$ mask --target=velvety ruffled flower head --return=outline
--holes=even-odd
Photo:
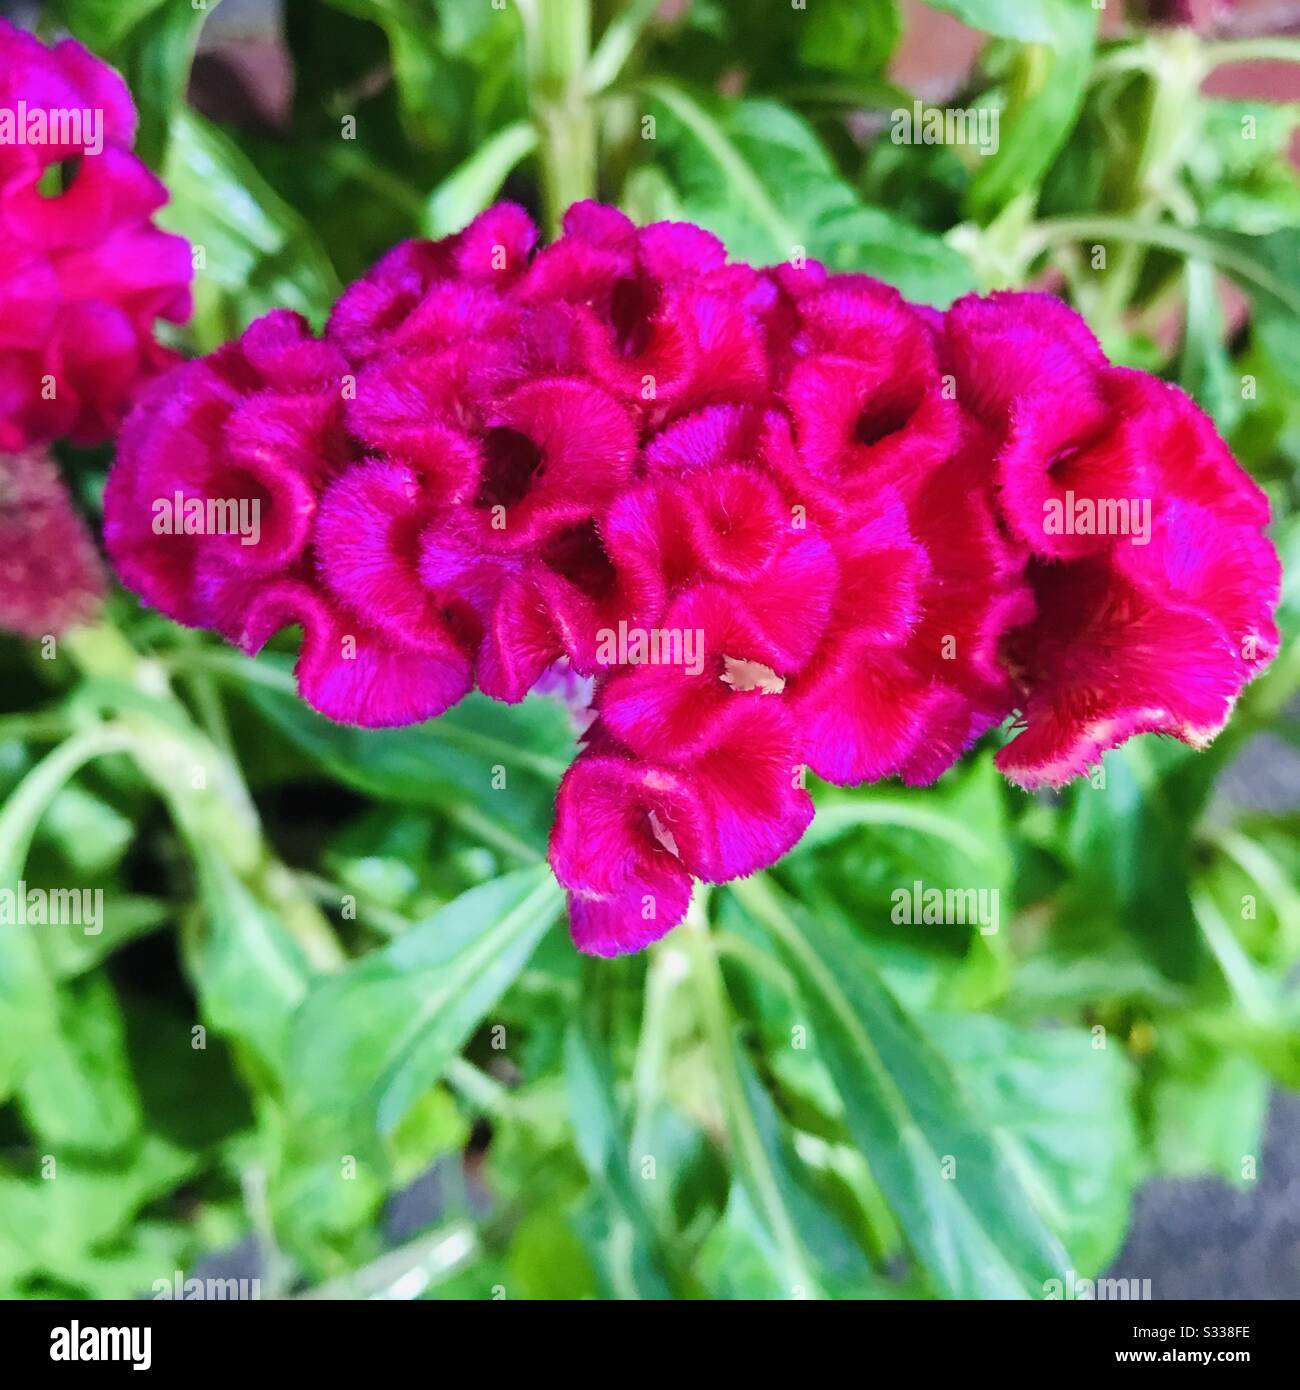
[[[0,18],[0,448],[12,450],[65,435],[80,444],[102,441],[116,430],[139,384],[174,360],[153,338],[156,319],[182,322],[190,312],[191,258],[187,243],[152,226],[151,216],[166,200],[166,190],[132,152],[136,113],[122,78],[74,41],[64,39],[51,48]]]
[[[1034,619],[1011,634],[1003,649],[1007,666],[1019,688],[1022,732],[998,754],[998,765],[1008,777],[1026,787],[1063,784],[1134,733],[1160,732],[1202,747],[1222,728],[1242,687],[1274,657],[1280,638],[1272,615],[1281,589],[1278,556],[1262,532],[1269,519],[1268,500],[1234,460],[1209,420],[1181,391],[1146,374],[1110,366],[1081,319],[1052,298],[1027,293],[960,300],[947,315],[946,332],[961,396],[996,436],[997,499],[1004,526],[1029,552],[1026,575],[1034,596]]]
[[[560,783],[550,855],[580,948],[605,955],[641,948],[682,920],[694,880],[722,882],[772,864],[799,839],[813,817],[806,770],[837,783],[934,780],[979,737],[1018,711],[1026,728],[999,756],[1006,773],[1026,785],[1064,780],[1128,734],[1153,728],[1201,742],[1221,725],[1235,692],[1275,651],[1276,559],[1261,532],[1268,510],[1201,414],[1172,387],[1110,366],[1078,316],[1034,295],[963,300],[947,316],[909,304],[889,286],[808,263],[761,270],[729,263],[721,243],[697,227],[667,223],[638,229],[612,208],[576,204],[558,241],[542,250],[523,210],[502,203],[453,238],[400,245],[341,297],[319,341],[292,314],[272,314],[210,358],[183,366],[151,387],[126,426],[106,498],[107,544],[125,580],[178,621],[216,629],[252,652],[287,624],[303,628],[297,676],[304,699],[332,718],[373,727],[436,716],[473,687],[508,703],[545,688],[581,705],[582,750]],[[1146,529],[1140,547],[1111,525],[1119,518]],[[1153,504],[1120,512],[1118,497]]]

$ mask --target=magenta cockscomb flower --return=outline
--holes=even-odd
[[[136,115],[129,93],[120,76],[71,39],[49,47],[0,18],[0,449],[15,449],[65,436],[80,444],[103,441],[115,431],[141,382],[175,360],[154,338],[155,320],[184,321],[190,310],[191,256],[185,240],[157,230],[150,218],[167,200],[166,190],[132,152]]]
[[[796,673],[789,692],[805,734],[807,763],[820,775],[844,785],[898,774],[911,783],[931,781],[982,733],[1005,718],[1012,706],[1011,691],[997,658],[1002,636],[1030,613],[1020,557],[996,524],[988,494],[990,453],[988,433],[959,405],[932,318],[889,288],[861,277],[835,275],[823,287],[800,296],[782,392],[792,417],[798,469],[789,477],[793,495],[807,498],[836,547],[841,576],[830,629],[807,672]]]
[[[958,301],[947,317],[947,335],[962,396],[997,436],[997,501],[1005,526],[1030,554],[1025,573],[1034,593],[1034,618],[1005,641],[1003,659],[1019,688],[1022,732],[997,755],[1000,770],[1022,786],[1062,785],[1134,733],[1160,732],[1202,747],[1223,727],[1241,688],[1275,656],[1280,637],[1272,616],[1281,589],[1278,555],[1262,533],[1270,515],[1266,497],[1233,459],[1209,420],[1181,391],[1143,373],[1111,367],[1081,319],[1046,295],[1004,294]]]
[[[183,240],[155,229],[150,217],[167,200],[164,188],[132,153],[136,114],[127,88],[117,73],[68,39],[51,48],[0,18],[0,527],[0,626],[26,635],[41,636],[92,616],[102,592],[102,573],[93,544],[43,445],[60,437],[82,444],[100,443],[114,434],[140,386],[176,359],[153,338],[157,318],[180,322],[189,314],[190,250]]]
[[[270,314],[234,344],[153,384],[126,426],[105,501],[108,547],[126,582],[181,622],[214,628],[252,652],[286,624],[304,628],[297,678],[304,699],[331,718],[374,727],[436,716],[473,687],[509,703],[556,678],[583,682],[583,748],[560,785],[550,855],[580,948],[603,956],[644,947],[683,918],[694,879],[719,883],[770,865],[798,841],[814,815],[805,769],[836,783],[933,780],[979,737],[1018,711],[1025,729],[998,756],[1006,775],[1027,786],[1064,781],[1134,731],[1159,730],[1201,743],[1220,727],[1238,690],[1276,651],[1277,560],[1262,533],[1268,508],[1203,417],[1180,393],[1144,375],[1112,368],[1077,314],[1039,295],[968,298],[942,316],[873,281],[801,262],[760,271],[732,263],[710,233],[679,223],[637,228],[612,208],[576,204],[557,243],[541,250],[527,215],[503,203],[451,239],[400,245],[340,298],[321,341],[291,314]]]
[[[368,620],[377,607],[373,590],[394,582],[365,569],[364,546],[373,538],[384,539],[386,517],[357,506],[342,533],[350,538],[353,578],[344,599],[328,584],[329,538],[339,531],[330,489],[356,453],[343,425],[343,395],[351,378],[342,352],[312,338],[301,318],[279,310],[254,324],[239,340],[205,359],[182,365],[148,389],[123,431],[105,495],[105,541],[122,578],[155,606],[185,625],[211,627],[253,653],[286,624],[299,624],[305,632],[298,670],[303,698],[333,719],[374,725],[410,723],[440,713],[470,688],[469,662],[430,606],[425,626],[411,625],[405,638]],[[365,482],[366,470],[359,466],[345,476]]]

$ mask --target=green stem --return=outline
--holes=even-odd
[[[1150,95],[1130,192],[1129,217],[1139,224],[1154,224],[1177,200],[1177,179],[1189,141],[1196,137],[1200,111],[1198,92],[1204,74],[1203,51],[1194,33],[1176,33],[1149,45],[1151,60],[1149,71]],[[1147,245],[1139,239],[1130,239],[1121,244],[1109,273],[1105,278],[1097,308],[1103,324],[1113,331],[1119,331],[1124,313],[1136,293],[1147,254]]]
[[[355,897],[358,920],[365,926],[386,937],[395,938],[405,934],[414,924],[408,917],[377,904],[366,901],[352,890],[323,876],[306,871],[299,871],[297,877],[305,892],[322,907],[337,909],[345,897]]]
[[[162,795],[186,841],[220,855],[256,896],[278,914],[287,930],[299,941],[313,965],[320,969],[335,969],[346,959],[329,923],[288,868],[274,854],[265,839],[255,807],[237,763],[196,726],[188,710],[171,689],[161,662],[139,655],[109,619],[102,618],[94,624],[72,630],[61,639],[64,648],[87,677],[124,684],[158,705],[157,715],[137,705],[124,705],[117,715],[138,765]]]
[[[587,89],[587,72],[591,54],[591,0],[518,0],[524,27],[525,59],[532,116],[537,128],[543,214],[549,236],[558,236],[564,212],[574,202],[596,196],[596,124]]]
[[[0,882],[18,877],[22,872],[34,830],[45,810],[58,792],[85,764],[108,753],[130,751],[133,742],[130,733],[122,725],[105,723],[93,726],[67,739],[32,768],[6,800],[0,815]]]
[[[481,1250],[477,1232],[469,1222],[455,1222],[381,1256],[370,1264],[297,1296],[301,1299],[334,1301],[368,1299],[390,1299],[413,1300],[426,1290],[444,1281],[466,1265]]]
[[[781,1197],[780,1186],[758,1131],[745,1092],[744,1081],[737,1062],[729,1001],[707,918],[705,887],[698,884],[686,919],[675,935],[688,954],[704,1038],[714,1062],[715,1076],[738,1171],[745,1173],[757,1208],[773,1234],[792,1282],[818,1297],[819,1284],[807,1263],[798,1234]]]
[[[1205,45],[1202,51],[1207,71],[1228,63],[1260,61],[1279,61],[1300,63],[1300,38],[1280,36],[1262,36],[1255,38],[1219,41]]]
[[[449,1060],[444,1069],[443,1080],[455,1090],[471,1105],[481,1113],[496,1119],[502,1118],[512,1107],[513,1098],[509,1089],[499,1081],[463,1057],[457,1056]]]
[[[684,974],[682,952],[670,941],[658,943],[652,950],[645,983],[642,1020],[633,1072],[634,1117],[629,1148],[631,1165],[636,1168],[650,1147],[654,1109],[663,1093],[663,1076],[670,1053],[669,1040],[670,1000]]]
[[[1217,240],[1167,223],[1146,224],[1125,216],[1096,216],[1083,218],[1046,219],[1036,224],[1029,233],[1032,258],[1038,249],[1073,241],[1133,240],[1183,256],[1205,258],[1244,282],[1248,286],[1262,290],[1286,304],[1300,315],[1300,294],[1272,274],[1260,263]]]
[[[1252,1023],[1268,1026],[1275,1021],[1276,1012],[1259,972],[1208,893],[1202,889],[1192,892],[1192,904],[1194,915],[1230,993],[1246,1018]]]
[[[139,656],[120,632],[107,617],[101,617],[96,623],[75,628],[64,634],[60,641],[82,673],[95,678],[125,681],[148,693],[155,694],[166,685],[158,663],[151,663],[146,670],[145,659]]]
[[[627,0],[625,7],[611,18],[604,30],[587,69],[586,86],[589,93],[596,95],[610,86],[622,71],[646,28],[655,14],[662,0]]]
[[[227,758],[233,759],[235,755],[228,722],[216,685],[208,673],[196,670],[189,678],[189,687],[204,730]]]

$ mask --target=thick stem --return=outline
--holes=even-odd
[[[633,1074],[634,1118],[630,1143],[630,1162],[637,1167],[649,1149],[655,1108],[662,1098],[663,1079],[670,1055],[670,1005],[675,991],[687,972],[687,961],[676,945],[670,941],[658,943],[652,950],[646,976],[641,1029]]]
[[[1154,225],[1168,209],[1178,213],[1179,198],[1178,177],[1189,143],[1196,139],[1200,116],[1199,88],[1205,72],[1202,46],[1193,32],[1173,34],[1152,45],[1153,60],[1149,72],[1152,89],[1130,197],[1129,216],[1140,222]],[[1137,290],[1147,253],[1146,245],[1131,239],[1120,246],[1102,288],[1097,311],[1105,328],[1118,332],[1126,310]]]
[[[704,885],[697,885],[687,918],[675,934],[689,960],[701,1029],[714,1065],[714,1073],[737,1168],[745,1172],[754,1203],[778,1245],[790,1283],[803,1289],[805,1296],[821,1297],[819,1286],[805,1258],[798,1235],[783,1200],[778,1179],[755,1124],[738,1063],[729,1001],[708,920]]]
[[[519,0],[524,26],[526,67],[533,118],[537,128],[543,215],[549,237],[558,236],[563,215],[571,203],[596,196],[596,122],[587,89],[587,70],[591,54],[591,0]]]
[[[275,855],[263,835],[258,815],[237,763],[201,731],[170,687],[162,664],[137,653],[108,618],[75,629],[59,640],[84,675],[125,685],[162,706],[155,715],[147,706],[124,702],[117,714],[120,725],[131,736],[131,753],[166,801],[179,829],[188,840],[220,855],[251,891],[277,915],[317,969],[335,969],[346,959],[329,923],[288,868]]]

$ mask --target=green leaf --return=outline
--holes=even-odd
[[[0,920],[0,1096],[7,1095],[28,1057],[57,1029],[57,999],[52,980],[28,923]],[[91,759],[130,747],[129,734],[113,726],[96,726],[74,736],[57,747],[30,770],[0,808],[0,893],[11,895],[9,917],[13,917],[28,853],[39,821],[65,784]]]
[[[819,0],[809,10],[802,24],[798,55],[801,66],[847,74],[856,78],[882,68],[894,50],[902,32],[901,18],[894,0]]]
[[[588,1221],[588,1238],[594,1237],[611,1296],[661,1299],[673,1297],[658,1233],[643,1196],[646,1178],[632,1172],[628,1142],[615,1100],[612,1061],[589,1020],[580,1015],[571,1022],[565,1040],[565,1069],[575,1143],[604,1207],[601,1221]]]
[[[130,1072],[122,1014],[114,989],[102,974],[59,989],[57,1030],[33,1054],[17,1092],[27,1125],[46,1144],[88,1153],[118,1150],[135,1137],[142,1127],[140,1101]]]
[[[501,89],[517,73],[519,22],[515,5],[496,6],[473,0],[347,0],[329,0],[335,8],[381,27],[387,40],[389,61],[407,137],[418,148],[443,150],[458,140],[462,148],[472,147],[477,121],[485,106],[495,106]]]
[[[990,1131],[945,1060],[888,992],[860,947],[847,935],[780,899],[764,880],[754,879],[731,886],[741,903],[769,929],[800,984],[812,1036],[840,1091],[847,1130],[869,1164],[910,1244],[942,1294],[954,1298],[1042,1297],[1045,1280],[1063,1276],[1067,1255],[1021,1181],[997,1136]]]
[[[1119,1040],[1102,1032],[1019,1028],[986,1015],[928,1015],[918,1021],[957,1075],[965,1080],[974,1104],[1006,1150],[1021,1181],[1071,1255],[1072,1268],[1088,1277],[1103,1269],[1121,1245],[1128,1222],[1132,1193],[1143,1172],[1132,1105],[1134,1077]]]
[[[1020,194],[1038,187],[1056,155],[1061,150],[1081,110],[1091,69],[1099,13],[1089,0],[1044,0],[1040,13],[1051,29],[1051,37],[1042,43],[1023,48],[1015,57],[1005,106],[1001,120],[998,152],[982,162],[968,192],[970,212],[982,223],[988,223]]]
[[[870,926],[863,940],[889,985],[908,1007],[972,1007],[1000,998],[1009,986],[1011,969],[1012,874],[1006,788],[988,759],[956,769],[931,789],[819,789],[817,817],[801,842],[783,861],[781,872],[805,904],[845,920]],[[899,893],[910,901],[919,883],[920,890],[973,890],[972,911],[965,920],[923,926],[898,919]]]
[[[1251,299],[1254,312],[1253,330],[1262,349],[1284,374],[1293,391],[1300,391],[1300,228],[1293,227],[1262,236],[1246,236],[1233,233],[1208,234],[1217,249],[1219,263],[1237,280]]]
[[[758,1149],[737,1158],[737,1172],[722,1219],[711,1232],[700,1254],[700,1276],[722,1298],[804,1299],[823,1296],[862,1297],[877,1291],[876,1279],[863,1252],[816,1191],[806,1165],[799,1158],[773,1101],[744,1055],[737,1050],[736,1061],[747,1118]],[[789,1245],[778,1237],[772,1218],[776,1210],[796,1235],[801,1261],[791,1266]]]
[[[939,805],[927,803],[918,792],[910,791],[905,795],[858,793],[829,799],[820,805],[812,826],[791,853],[801,854],[813,851],[860,827],[878,827],[887,829],[914,831],[964,857],[972,865],[987,865],[1001,847],[989,837],[974,829],[968,821]]]
[[[183,104],[199,32],[221,0],[205,0],[201,3],[178,3],[174,0],[56,0],[53,8],[72,35],[122,72],[138,110],[135,150],[153,169],[161,166],[172,120]]]
[[[1291,140],[1300,118],[1300,104],[1212,100],[1203,102],[1198,138],[1187,152],[1187,169],[1205,225],[1259,237],[1300,224],[1300,189],[1288,156]]]
[[[460,230],[493,201],[506,177],[519,162],[535,149],[537,141],[535,126],[528,122],[519,121],[504,127],[479,146],[472,155],[442,180],[429,197],[424,214],[424,231],[427,236],[439,238]]]
[[[824,1205],[772,1101],[737,1042],[736,1029],[717,954],[718,943],[697,902],[678,936],[688,954],[709,1060],[730,1141],[731,1188],[726,1210],[701,1254],[701,1275],[724,1296],[761,1296],[767,1298],[821,1298],[834,1295],[861,1296],[872,1281],[872,1272],[863,1250]],[[744,1288],[737,1281],[737,1266],[744,1267]]]
[[[444,1086],[434,1086],[411,1108],[393,1133],[388,1147],[393,1181],[398,1184],[411,1183],[426,1172],[435,1159],[460,1150],[469,1138],[469,1124],[461,1114],[454,1099]]]
[[[155,5],[128,33],[122,45],[121,64],[138,107],[139,121],[136,148],[141,158],[155,168],[162,165],[173,121],[182,109],[200,31],[221,0],[207,0],[200,5],[169,2]]]
[[[948,12],[969,26],[987,33],[1026,42],[1054,43],[1058,32],[1055,12],[1061,8],[1062,0],[926,0],[933,8]]]
[[[9,884],[21,875],[38,824],[68,781],[89,761],[109,753],[125,751],[132,746],[132,736],[125,730],[115,725],[98,725],[71,737],[44,757],[9,795],[0,811],[0,884]]]
[[[166,1197],[196,1172],[197,1158],[157,1135],[146,1134],[124,1154],[102,1159],[75,1154],[52,1156],[54,1167],[35,1157],[28,1172],[9,1165],[0,1166],[0,1286],[25,1274],[40,1275],[95,1293],[99,1291],[97,1260],[113,1251],[146,1205]],[[125,1289],[116,1281],[108,1284],[105,1292],[120,1297],[142,1291],[139,1285]],[[171,1272],[155,1266],[155,1277]]]
[[[565,1214],[549,1206],[540,1206],[533,1209],[522,1221],[511,1239],[507,1266],[509,1274],[506,1286],[513,1297],[530,1300],[590,1300],[600,1296],[598,1278],[581,1240]]]
[[[333,975],[318,977],[294,1020],[288,1053],[286,1091],[297,1143],[313,1151],[355,1152],[381,1161],[384,1145],[522,969],[561,909],[561,892],[546,866],[522,870],[471,890],[391,944]]]
[[[159,224],[187,238],[202,255],[203,264],[196,269],[195,291],[203,337],[199,347],[208,350],[272,308],[284,307],[299,311],[319,327],[341,288],[331,264],[309,226],[270,187],[227,134],[186,108],[179,108],[173,120],[163,175],[172,195],[171,201],[159,214]]]
[[[474,693],[453,709],[426,724],[391,730],[365,730],[333,723],[316,714],[295,697],[263,685],[249,683],[245,692],[258,709],[306,755],[345,783],[382,801],[439,808],[493,844],[524,860],[541,858],[552,815],[555,787],[573,753],[574,735],[568,714],[558,702],[538,694],[509,709]]]
[[[663,79],[644,83],[645,92],[664,113],[658,142],[665,150],[665,162],[680,187],[684,214],[717,232],[735,258],[762,264],[791,258],[800,250],[837,271],[863,271],[889,281],[908,297],[942,306],[973,287],[972,273],[961,255],[936,237],[864,203],[842,178],[812,129],[796,113],[770,100],[752,100],[728,104],[713,103]]]
[[[60,21],[81,42],[99,54],[111,52],[134,27],[167,4],[169,0],[56,0],[52,8]]]
[[[588,63],[586,75],[587,90],[594,95],[604,91],[620,73],[659,7],[660,0],[631,0],[613,15],[605,27]]]
[[[287,930],[282,920],[244,884],[223,858],[196,847],[201,909],[189,925],[187,960],[207,1023],[223,1036],[245,1047],[271,1076],[283,1069],[287,1031],[295,1011],[307,995],[311,970],[302,949]]]
[[[1196,1038],[1193,1031],[1172,1019],[1158,1029],[1159,1044],[1146,1098],[1156,1166],[1160,1172],[1179,1178],[1215,1174],[1238,1186],[1245,1184],[1243,1159],[1259,1158],[1269,1097],[1268,1076],[1253,1059],[1240,1053],[1226,1053],[1219,1047]]]
[[[1139,947],[1172,981],[1186,982],[1194,978],[1201,952],[1189,897],[1190,826],[1207,795],[1212,769],[1201,754],[1149,740],[1136,740],[1105,755],[1103,785],[1082,781],[1074,790],[1064,847],[1074,870],[1057,903],[1058,914],[1073,932],[1088,920],[1114,923],[1132,934]]]
[[[69,980],[90,971],[121,947],[163,926],[172,915],[170,905],[162,899],[128,892],[114,884],[105,886],[102,917],[91,934],[74,924],[44,933],[38,944],[50,973],[56,980]]]
[[[57,850],[61,859],[80,877],[106,874],[118,861],[133,839],[133,827],[129,819],[103,800],[75,783],[63,788],[50,803],[41,826],[41,840],[50,842]]]

